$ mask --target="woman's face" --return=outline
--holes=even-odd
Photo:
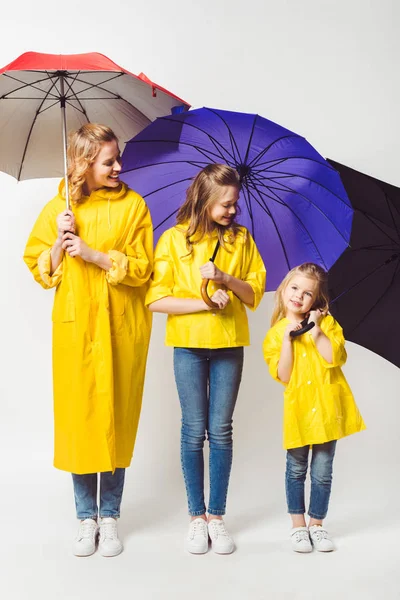
[[[86,173],[86,183],[89,193],[94,190],[104,187],[115,188],[120,184],[119,175],[122,167],[119,147],[117,142],[115,140],[103,143],[98,154]]]
[[[237,204],[239,197],[239,189],[233,185],[225,186],[220,188],[221,192],[217,200],[212,205],[210,209],[210,218],[216,223],[223,226],[229,226],[236,214],[237,208]]]

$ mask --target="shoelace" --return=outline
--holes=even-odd
[[[211,527],[215,536],[218,537],[218,536],[225,537],[229,538],[230,537],[226,529],[225,524],[222,520],[213,519],[211,522]],[[215,522],[218,521],[220,522]]]
[[[329,538],[328,537],[327,531],[321,528],[320,528],[313,530],[312,536],[316,538],[317,541],[319,542],[323,539]]]
[[[101,533],[103,540],[108,539],[115,540],[117,537],[117,528],[116,523],[109,522],[107,523],[102,523],[101,526]]]
[[[299,542],[303,540],[309,541],[309,536],[307,531],[303,530],[302,531],[298,531],[294,534],[296,542]]]
[[[205,531],[206,525],[204,520],[202,524],[200,521],[195,520],[191,522],[190,533],[190,538],[192,539],[197,535],[205,535]]]
[[[96,528],[96,524],[94,523],[88,523],[82,522],[79,529],[78,537],[79,539],[90,538],[92,537]]]

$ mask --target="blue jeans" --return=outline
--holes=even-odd
[[[100,511],[98,510],[97,501],[98,475],[97,473],[79,475],[72,474],[74,490],[77,518],[82,520],[88,518],[97,519],[98,512],[100,517],[111,517],[118,518],[120,515],[120,508],[124,484],[125,472],[125,468],[117,468],[114,473],[108,472],[100,473]]]
[[[188,501],[189,514],[193,516],[203,515],[206,511],[204,496],[204,466],[203,447],[207,432],[210,450],[209,455],[210,490],[208,513],[215,515],[225,515],[227,493],[232,462],[232,418],[240,385],[243,363],[243,347],[214,349],[174,348],[174,372],[182,413],[181,444],[181,461]]]
[[[327,515],[332,482],[332,469],[336,446],[336,440],[325,443],[313,445],[310,473],[311,481],[311,487],[310,504],[308,513],[311,518],[323,520]],[[305,514],[304,487],[308,466],[308,460],[310,445],[298,448],[287,450],[286,477],[286,493],[288,509],[288,513],[293,514]]]

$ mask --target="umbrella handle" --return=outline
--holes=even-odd
[[[219,309],[219,305],[212,301],[208,294],[207,289],[208,285],[210,281],[209,279],[203,279],[201,287],[201,296],[203,300],[210,308]]]
[[[298,337],[311,330],[315,325],[314,321],[308,322],[308,318],[306,319],[305,319],[301,322],[302,328],[298,330],[292,331],[290,332],[290,336],[294,338]]]

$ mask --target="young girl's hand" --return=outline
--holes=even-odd
[[[284,335],[284,340],[286,340],[291,342],[295,339],[289,335],[291,331],[296,331],[302,328],[300,323],[289,323],[286,327]]]
[[[217,304],[219,309],[224,309],[230,301],[230,298],[227,292],[222,289],[217,289],[214,293],[210,298],[213,302]],[[207,305],[206,305],[208,311],[215,310]]]
[[[209,261],[200,268],[200,272],[203,279],[209,279],[214,281],[220,284],[224,284],[225,282],[226,273],[222,272],[213,262]]]
[[[323,316],[327,315],[327,311],[322,311],[318,309],[316,310],[314,310],[310,311],[309,318],[309,322],[313,321],[314,322],[316,326],[318,326]]]

